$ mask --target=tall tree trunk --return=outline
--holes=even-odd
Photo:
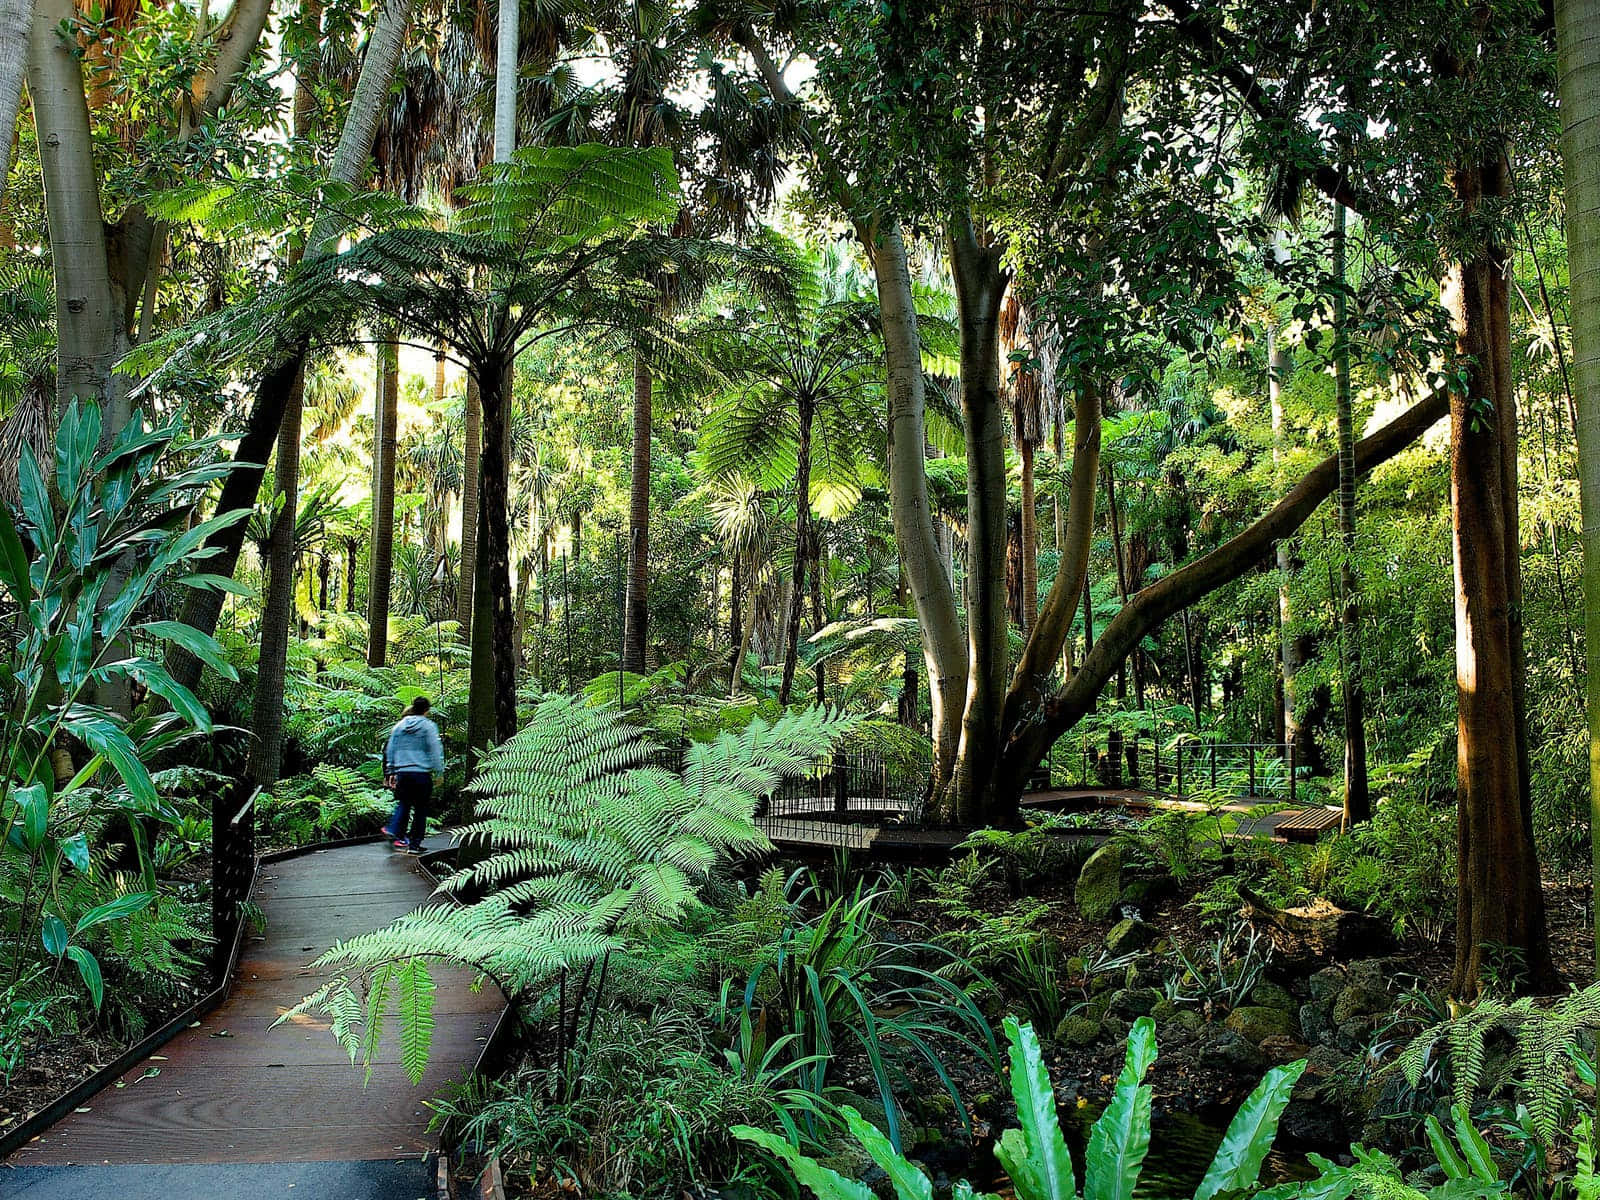
[[[1555,0],[1568,252],[1580,494],[1587,687],[1592,878],[1600,881],[1600,0]],[[1597,949],[1600,945],[1600,906],[1593,906]]]
[[[1308,712],[1302,713],[1303,699],[1296,684],[1296,676],[1313,655],[1313,644],[1310,635],[1295,630],[1291,585],[1300,568],[1292,539],[1284,538],[1275,547],[1276,564],[1279,575],[1278,599],[1281,675],[1281,719],[1284,741],[1292,747],[1296,768],[1312,766],[1318,759],[1315,743],[1315,723]],[[1269,406],[1271,410],[1274,466],[1280,488],[1283,483],[1281,474],[1288,447],[1288,431],[1283,389],[1292,372],[1292,359],[1275,323],[1269,322],[1267,328]]]
[[[648,616],[649,536],[653,379],[650,365],[640,350],[635,349],[633,365],[632,445],[630,477],[629,542],[625,605],[625,625],[623,645],[623,670],[642,674],[646,669]]]
[[[460,626],[462,639],[470,644],[474,607],[474,595],[478,533],[479,485],[478,481],[481,455],[481,407],[479,387],[475,375],[468,374],[464,404],[465,446],[463,464],[462,510],[460,533],[459,577],[456,618]]]
[[[284,693],[287,648],[294,605],[295,577],[295,543],[303,404],[303,377],[292,387],[279,438],[275,466],[275,489],[282,499],[272,524],[267,551],[267,583],[260,624],[260,646],[251,728],[254,736],[247,762],[247,775],[256,786],[269,787],[277,782],[281,770],[284,739]]]
[[[929,684],[933,754],[931,789],[938,795],[953,777],[967,683],[966,651],[948,562],[941,554],[926,482],[925,388],[910,271],[902,231],[894,220],[885,220],[861,235],[874,266],[884,340],[888,401],[890,506],[897,544],[901,552],[922,637],[923,653]]]
[[[369,574],[368,607],[369,639],[367,660],[370,667],[383,667],[386,662],[394,545],[395,473],[398,433],[398,346],[391,341],[378,345],[375,396],[372,504],[372,541]]]
[[[730,666],[730,682],[736,687],[742,661],[739,657],[743,652],[741,633],[743,625],[742,617],[744,604],[743,577],[740,568],[739,556],[736,552],[730,565],[730,600],[729,641],[731,649]]]
[[[1451,398],[1451,503],[1454,558],[1458,723],[1458,883],[1456,959],[1451,992],[1469,998],[1478,994],[1485,947],[1499,945],[1519,951],[1534,988],[1552,987],[1557,979],[1549,951],[1539,868],[1533,837],[1526,735],[1525,661],[1522,647],[1520,550],[1517,490],[1517,405],[1511,376],[1507,263],[1503,246],[1486,238],[1471,259],[1452,265],[1444,290],[1461,357],[1467,365],[1466,389]],[[1505,201],[1511,189],[1503,155],[1498,148],[1452,171],[1452,186],[1468,216]]]
[[[1002,746],[1002,721],[1010,674],[1005,566],[1006,520],[1005,439],[999,375],[999,310],[1008,281],[999,247],[982,244],[970,218],[963,214],[953,221],[949,234],[949,255],[957,296],[961,366],[961,401],[968,465],[968,562],[967,567],[968,679],[953,802],[945,808],[960,824],[1008,824],[1013,816],[1011,801],[993,790]]]
[[[1345,274],[1347,210],[1335,201],[1333,253],[1334,290],[1334,350],[1339,477],[1338,524],[1341,541],[1341,669],[1344,710],[1344,826],[1348,828],[1370,817],[1364,708],[1364,693],[1360,653],[1359,590],[1355,563],[1356,547],[1356,483],[1349,338]]]
[[[21,92],[28,55],[19,49],[28,45],[34,12],[34,0],[0,0],[0,44],[12,47],[12,51],[0,59],[0,211],[4,208],[15,130],[20,109]]]
[[[746,591],[747,613],[743,630],[738,639],[736,654],[731,674],[729,699],[738,696],[742,683],[743,667],[749,655],[759,611],[759,594],[757,565],[752,559],[749,572],[749,584]]]
[[[1030,636],[1036,623],[1038,610],[1038,540],[1036,514],[1034,465],[1035,447],[1028,438],[1020,438],[1018,444],[1021,467],[1021,556],[1022,628],[1025,637]]]
[[[479,617],[487,612],[492,622],[489,630],[494,648],[493,658],[494,738],[498,744],[516,733],[517,663],[513,650],[516,640],[510,565],[508,438],[511,373],[509,363],[499,358],[484,365],[494,369],[479,380],[483,405],[483,444],[480,471],[480,557],[483,563],[479,583],[488,593],[480,598]]]
[[[792,572],[789,588],[779,703],[787,706],[791,696],[798,655],[799,630],[806,597],[805,583],[807,563],[813,557],[812,542],[814,535],[810,504],[811,446],[815,404],[813,397],[803,395],[798,398],[798,438],[795,491],[796,513]]]
[[[97,403],[101,409],[105,439],[125,425],[128,412],[124,391],[112,368],[127,346],[126,327],[113,293],[88,108],[77,44],[62,33],[78,16],[71,0],[37,0],[28,42],[28,84],[40,150],[57,301],[57,404],[62,411],[74,397]]]

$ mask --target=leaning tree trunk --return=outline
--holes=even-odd
[[[385,110],[410,20],[413,0],[386,0],[379,12],[330,169],[330,178],[354,188],[365,178],[380,117]],[[296,380],[301,374],[309,343],[300,339],[271,360],[261,376],[244,434],[233,455],[233,467],[222,486],[215,511],[218,515],[254,508],[266,459],[280,428]],[[207,540],[206,550],[214,551],[207,568],[222,575],[233,575],[245,535],[245,522],[239,521]],[[223,594],[214,590],[195,590],[185,602],[181,621],[208,635],[214,632],[223,607]],[[317,217],[305,249],[308,256],[320,255],[338,235],[342,226],[337,211],[329,209]],[[191,689],[200,680],[201,662],[179,646],[168,651],[168,672]]]
[[[1546,989],[1557,981],[1549,949],[1539,867],[1533,837],[1527,756],[1518,510],[1516,489],[1517,407],[1510,366],[1509,289],[1505,248],[1486,238],[1471,259],[1453,264],[1444,289],[1462,361],[1467,364],[1466,387],[1451,397],[1451,504],[1454,559],[1458,726],[1457,771],[1458,880],[1456,958],[1451,993],[1469,999],[1478,993],[1486,948],[1509,947],[1521,954],[1530,986]],[[1484,206],[1504,203],[1510,192],[1508,169],[1499,148],[1452,172],[1452,186],[1469,217]]]
[[[650,366],[642,351],[635,349],[633,365],[632,445],[630,477],[629,540],[622,670],[641,674],[646,670],[648,615],[649,535],[653,379]]]
[[[786,706],[790,700],[797,663],[799,632],[806,595],[805,587],[806,567],[813,554],[812,542],[815,536],[810,506],[811,450],[815,405],[814,398],[802,394],[798,399],[798,437],[795,491],[796,515],[792,569],[787,609],[779,703]]]
[[[1346,829],[1370,817],[1363,686],[1360,656],[1359,592],[1355,565],[1356,543],[1356,483],[1347,304],[1345,277],[1347,212],[1343,205],[1335,202],[1333,269],[1335,277],[1334,308],[1334,349],[1339,471],[1338,523],[1341,542],[1341,666],[1344,712],[1344,825]]]
[[[1000,389],[999,312],[1008,281],[998,247],[982,244],[969,217],[962,215],[951,224],[949,256],[957,294],[961,366],[961,400],[968,463],[968,542],[967,607],[969,671],[952,802],[943,806],[947,814],[963,825],[1008,824],[1014,812],[1008,799],[994,789],[1002,746],[1002,723],[1009,677],[1009,625],[1005,577],[1006,519],[1005,437]]]
[[[896,221],[884,220],[874,230],[863,230],[862,239],[873,262],[884,342],[888,403],[889,488],[891,515],[921,633],[924,660],[929,682],[931,735],[933,740],[932,791],[938,795],[953,778],[967,684],[967,658],[949,567],[941,552],[927,489],[926,468],[925,386],[909,266],[902,232]]]
[[[14,47],[11,53],[0,58],[0,210],[4,206],[16,125],[19,112],[22,86],[28,56],[17,49],[27,45],[34,14],[34,0],[0,0],[0,44]]]
[[[460,626],[462,639],[470,644],[473,615],[478,532],[479,487],[478,482],[481,452],[481,408],[479,387],[475,375],[468,374],[464,404],[465,446],[463,463],[462,510],[460,534],[459,579],[456,617]]]
[[[372,541],[369,573],[368,606],[369,637],[367,661],[370,667],[383,667],[386,662],[394,544],[395,474],[397,450],[398,396],[398,346],[392,341],[378,345],[377,361],[372,500]]]
[[[1590,815],[1594,879],[1600,879],[1600,0],[1555,0],[1569,271],[1580,495],[1582,514],[1583,574],[1589,749]],[[1596,943],[1600,948],[1600,906],[1594,908]]]

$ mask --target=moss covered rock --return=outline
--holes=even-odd
[[[1081,1048],[1092,1044],[1099,1039],[1101,1027],[1100,1020],[1082,1014],[1065,1017],[1059,1024],[1054,1033],[1055,1040],[1064,1045]]]
[[[1147,946],[1154,937],[1154,930],[1143,921],[1132,918],[1122,920],[1112,927],[1106,938],[1107,949],[1113,954],[1119,956],[1137,951]]]
[[[1124,888],[1122,849],[1116,842],[1110,842],[1101,847],[1085,862],[1076,884],[1074,896],[1076,905],[1081,915],[1090,921],[1105,920],[1112,912]]]
[[[1284,1009],[1255,1005],[1246,1005],[1233,1010],[1225,1020],[1225,1026],[1257,1046],[1270,1038],[1279,1037],[1293,1039],[1299,1035],[1298,1021],[1295,1016]]]

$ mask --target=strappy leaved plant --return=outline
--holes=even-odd
[[[681,772],[657,765],[663,750],[613,709],[592,709],[579,697],[552,696],[538,703],[528,726],[485,758],[475,783],[480,819],[461,833],[464,852],[486,855],[449,878],[442,889],[466,903],[421,907],[382,930],[337,944],[316,963],[341,972],[294,1010],[328,1012],[332,1031],[356,1061],[371,1062],[387,1014],[390,986],[397,984],[405,1067],[416,1080],[426,1065],[432,992],[426,964],[433,959],[467,967],[496,982],[513,1001],[538,1000],[553,988],[561,998],[554,1011],[559,1058],[579,1055],[583,1017],[599,1004],[611,958],[641,950],[655,934],[678,925],[700,904],[699,889],[717,865],[771,848],[755,821],[756,804],[784,779],[820,764],[856,719],[824,708],[793,712],[688,747]]]

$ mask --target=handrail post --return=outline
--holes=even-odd
[[[1297,779],[1295,744],[1291,741],[1287,746],[1289,800],[1292,806],[1296,801]]]
[[[1213,743],[1210,747],[1210,784],[1212,789],[1215,790],[1217,786],[1217,746]]]
[[[1183,742],[1179,742],[1177,750],[1176,795],[1180,797],[1184,795],[1184,759],[1186,746]]]
[[[1252,744],[1248,747],[1249,768],[1248,772],[1249,784],[1249,793],[1252,798],[1256,795],[1256,746]]]

